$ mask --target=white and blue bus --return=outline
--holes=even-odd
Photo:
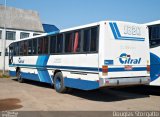
[[[149,35],[150,51],[150,55],[151,67],[151,71],[150,76],[151,74],[151,80],[150,85],[156,86],[160,86],[160,20],[158,21],[156,21],[146,24],[148,26],[149,30]]]
[[[113,87],[129,85],[137,85],[148,84],[150,80],[150,67],[149,44],[147,26],[134,23],[125,22],[119,21],[102,21],[95,23],[86,25],[68,29],[62,30],[43,35],[25,39],[11,43],[9,47],[10,54],[9,57],[10,75],[17,76],[19,82],[23,82],[25,78],[26,79],[38,81],[48,83],[54,85],[57,92],[63,92],[70,88],[75,88],[85,90],[91,90],[96,89],[102,87],[106,87],[113,86]]]

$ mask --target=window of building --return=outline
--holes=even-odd
[[[16,38],[16,32],[10,31],[6,31],[6,40],[15,40]]]
[[[33,55],[36,55],[37,53],[37,39],[33,39],[33,43],[32,50]]]
[[[41,35],[37,33],[33,33],[33,36]]]
[[[51,36],[50,39],[50,52],[51,54],[56,53],[56,36]]]
[[[0,30],[0,39],[2,39],[2,30]]]
[[[29,33],[23,32],[21,32],[20,35],[20,39],[26,38],[29,37]]]

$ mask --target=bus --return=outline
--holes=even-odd
[[[55,90],[60,93],[67,91],[67,89],[72,88],[84,90],[90,90],[97,89],[103,87],[111,87],[124,86],[139,85],[148,84],[150,81],[150,67],[149,44],[148,33],[146,25],[120,21],[101,21],[94,23],[85,25],[53,32],[51,33],[45,34],[31,38],[27,38],[22,40],[11,43],[9,47],[9,57],[10,75],[17,77],[19,82],[23,82],[25,78],[26,79],[42,82],[48,83],[54,86]]]
[[[156,86],[160,86],[160,51],[159,53],[160,49],[160,20],[158,21],[151,22],[146,24],[148,26],[149,30],[149,35],[150,51],[150,57],[151,67],[151,71],[150,76],[151,74],[151,80],[150,85]]]

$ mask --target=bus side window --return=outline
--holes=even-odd
[[[36,55],[37,53],[37,39],[33,39],[33,44],[32,51],[33,55]]]
[[[74,37],[73,48],[73,52],[75,52],[73,53],[80,52],[81,44],[81,36],[80,38],[81,34],[80,31],[78,31],[74,33]]]
[[[16,56],[17,56],[18,52],[17,54],[17,46],[18,48],[17,43],[19,42],[17,42],[13,44],[13,55]],[[19,51],[19,48],[18,49]]]
[[[39,38],[38,41],[38,54],[42,54],[43,46],[43,38]]]
[[[94,52],[97,51],[97,44],[98,32],[98,28],[97,27],[93,27],[92,29],[91,27],[91,37],[90,48],[90,52]]]
[[[160,26],[150,26],[149,29],[149,37],[150,47],[152,48],[160,45]]]
[[[89,52],[90,44],[90,31],[91,30],[88,29],[84,30],[83,39],[83,52]]]
[[[32,39],[31,39],[29,40],[28,41],[28,55],[32,55]]]
[[[20,56],[23,56],[24,46],[24,41],[21,41],[20,44],[19,52]]]
[[[48,54],[48,49],[49,45],[48,47],[49,37],[47,37],[49,36],[43,38],[43,54]]]
[[[56,51],[57,49],[57,53],[62,53],[63,49],[63,36],[64,35],[61,34],[57,35],[57,44],[56,44],[57,46]]]
[[[26,56],[28,55],[28,41],[26,41],[28,40],[24,41],[24,48],[23,55]]]
[[[19,56],[19,42],[15,42],[17,43],[14,43],[14,56]]]
[[[51,54],[56,53],[56,36],[51,36],[50,39],[50,52]]]
[[[68,33],[66,34],[65,35],[65,51],[66,53],[71,52],[72,52],[72,44],[74,37],[73,33]]]

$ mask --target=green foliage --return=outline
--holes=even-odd
[[[0,78],[10,78],[9,73],[8,75],[8,71],[7,71],[3,74],[1,70],[0,73]]]

